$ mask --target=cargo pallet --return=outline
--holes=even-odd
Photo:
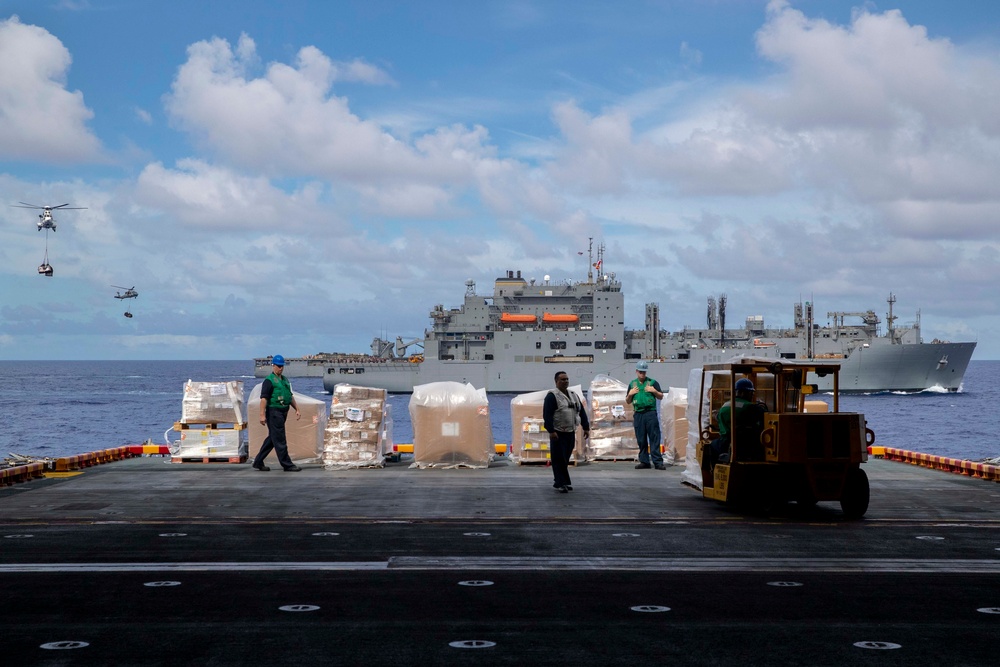
[[[232,456],[228,457],[222,456],[191,457],[187,456],[181,456],[179,457],[171,457],[171,463],[247,463],[248,456]]]
[[[248,422],[231,423],[233,422],[186,422],[176,421],[173,426],[173,430],[177,431],[190,430],[245,430],[248,426]]]

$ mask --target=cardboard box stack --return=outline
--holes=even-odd
[[[243,385],[242,381],[204,382],[196,382],[189,380],[184,386],[182,405],[182,416],[180,424],[242,424],[244,420],[244,410]]]
[[[664,460],[666,464],[679,464],[685,460],[687,453],[688,432],[687,411],[687,388],[670,387],[660,403],[661,429],[663,438]]]
[[[461,467],[486,468],[495,453],[494,439],[490,422],[489,407],[485,389],[476,389],[472,385],[455,382],[437,382],[415,386],[409,404],[409,410],[413,431],[414,462],[411,467],[433,467],[454,468]]]
[[[286,438],[290,458],[296,463],[313,463],[317,461],[323,446],[324,434],[328,420],[328,412],[325,401],[293,392],[295,400],[300,412],[300,417],[296,420],[294,411],[290,411],[286,423]],[[268,434],[266,425],[260,424],[260,395],[263,382],[252,388],[247,404],[248,439],[250,455],[256,455]],[[273,462],[276,458],[272,452],[269,456]]]
[[[386,393],[384,389],[358,386],[342,383],[335,386],[331,403],[331,409],[325,433],[321,458],[327,470],[367,467],[383,467],[385,458],[385,447],[382,435],[386,404]]]
[[[550,390],[543,390],[518,395],[511,399],[511,450],[513,458],[519,462],[544,461],[550,458],[548,432],[544,430],[543,411],[545,397]],[[584,440],[582,427],[578,427],[576,433],[576,444],[570,461],[579,463],[586,460],[586,444]],[[580,399],[586,410],[587,404],[580,385],[569,387],[570,392],[575,393]]]
[[[589,393],[591,404],[591,437],[589,442],[588,457],[593,460],[636,460],[638,456],[638,447],[633,425],[633,411],[631,405],[626,403],[627,385],[606,375],[597,375],[591,383]]]

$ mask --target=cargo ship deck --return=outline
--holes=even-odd
[[[316,465],[297,473],[255,471],[247,464],[177,464],[164,457],[130,458],[0,488],[0,573],[4,664],[211,665],[630,665],[646,660],[694,665],[995,664],[1000,613],[1000,483],[883,460],[868,460],[873,501],[864,520],[846,521],[835,503],[800,511],[794,504],[770,516],[739,514],[679,483],[681,468],[635,470],[631,462],[597,462],[571,468],[574,491],[555,493],[550,469],[501,461],[484,470],[415,470],[403,462],[376,469],[329,472]]]

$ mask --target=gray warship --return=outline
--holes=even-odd
[[[422,339],[392,342],[375,337],[369,354],[324,354],[286,359],[285,374],[290,377],[323,377],[323,388],[330,393],[339,382],[375,387],[398,393],[410,393],[416,385],[440,381],[467,382],[491,392],[527,392],[549,387],[556,370],[565,370],[574,382],[588,384],[596,375],[606,375],[626,382],[634,377],[635,361],[646,358],[650,365],[649,375],[663,386],[686,387],[691,370],[710,363],[724,363],[736,355],[781,359],[820,359],[840,364],[840,391],[877,392],[959,391],[976,342],[922,341],[918,312],[916,323],[898,327],[893,312],[895,297],[890,293],[884,334],[876,312],[827,312],[828,324],[816,324],[812,302],[794,303],[794,322],[791,328],[770,328],[761,316],[746,317],[743,328],[726,328],[726,296],[709,297],[705,329],[687,328],[672,332],[661,329],[659,305],[647,303],[645,329],[634,330],[624,327],[624,292],[615,273],[602,272],[604,248],[600,248],[585,281],[550,282],[548,275],[540,282],[523,278],[518,270],[495,279],[492,296],[477,295],[475,281],[467,281],[463,305],[457,308],[434,307],[430,314],[431,325]],[[255,377],[265,377],[270,371],[270,357],[255,359]],[[820,390],[830,390],[830,378],[815,378]]]

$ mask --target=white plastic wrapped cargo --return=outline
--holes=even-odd
[[[638,444],[634,432],[632,406],[625,401],[629,385],[607,375],[596,375],[589,387],[591,431],[587,457],[591,460],[638,460]]]
[[[687,408],[687,388],[670,387],[661,402],[660,408],[661,426],[664,448],[664,461],[671,465],[678,464],[684,461],[687,453],[688,433]]]
[[[689,453],[686,457],[685,469],[681,476],[683,482],[689,483],[699,489],[703,489],[702,475],[697,448],[699,444],[701,431],[709,426],[711,417],[709,409],[709,393],[714,381],[711,377],[706,377],[704,389],[702,385],[702,368],[695,368],[690,371],[687,392],[689,398],[687,410],[688,430],[688,441]],[[729,372],[723,371],[710,371],[707,376],[727,376]],[[699,423],[698,416],[700,400],[704,402],[705,407]]]
[[[242,381],[196,382],[188,379],[183,391],[181,424],[239,424],[243,423],[244,401],[244,389]]]
[[[527,459],[538,459],[537,448],[539,444],[549,444],[538,440],[536,427],[542,422],[545,397],[551,391],[546,389],[517,395],[511,399],[511,455],[514,460],[519,460],[525,448],[526,438],[525,434],[530,433],[527,438],[532,446],[527,453]],[[575,462],[586,460],[586,444],[583,437],[582,426],[577,428],[575,446],[571,460]],[[570,392],[577,395],[590,419],[590,411],[582,390],[582,385],[575,385],[568,388]],[[525,419],[536,420],[525,423]]]
[[[286,439],[290,458],[297,463],[313,463],[318,461],[328,420],[328,412],[325,401],[292,392],[301,415],[299,419],[295,418],[294,411],[290,411],[286,424]],[[260,396],[262,385],[262,381],[251,390],[247,403],[247,412],[249,455],[256,455],[267,436],[267,426],[260,424]]]
[[[330,415],[320,456],[327,470],[335,470],[384,466],[387,443],[383,440],[387,394],[384,389],[352,385],[345,382],[335,385],[331,400]]]
[[[428,467],[449,468],[469,467],[474,468],[487,468],[495,453],[486,389],[477,389],[470,384],[447,381],[415,386],[408,405],[413,431],[413,448],[414,462],[411,467],[424,468]]]

